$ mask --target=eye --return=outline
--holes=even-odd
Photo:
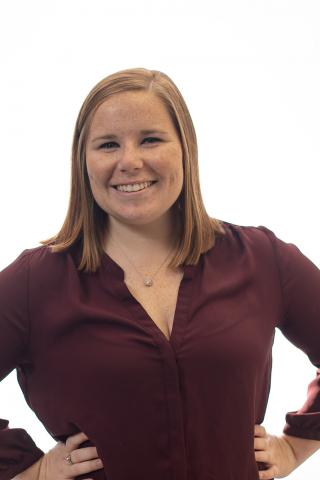
[[[100,146],[100,148],[104,148],[109,149],[107,146],[107,145],[116,144],[116,142],[112,142],[112,141],[110,142],[106,142]],[[158,138],[154,137],[147,137],[143,140],[149,140],[162,141]]]
[[[99,148],[103,148],[108,145],[115,143],[116,142],[107,142],[101,145],[100,146]],[[106,148],[108,149],[107,146]]]
[[[154,137],[148,137],[143,140],[145,140],[152,139],[150,140],[162,141],[158,138]]]

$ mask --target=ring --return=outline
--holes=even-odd
[[[68,456],[64,458],[69,465],[72,465],[73,463],[71,458],[71,454],[68,454]]]

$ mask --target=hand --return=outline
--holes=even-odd
[[[80,475],[89,473],[97,470],[103,468],[102,460],[98,459],[98,455],[96,447],[92,447],[78,448],[80,444],[89,439],[83,432],[81,432],[67,438],[66,443],[59,442],[56,446],[47,452],[40,460],[41,462],[38,480],[70,480]],[[68,464],[65,459],[70,453],[73,464]],[[92,480],[88,478],[87,480]]]
[[[259,425],[255,425],[254,435],[255,434],[254,442],[255,456],[257,462],[263,462],[267,465],[268,469],[263,471],[259,471],[259,478],[265,480],[275,478],[283,478],[290,474],[298,465],[297,459],[291,446],[284,436],[277,437],[277,436],[268,434],[263,426]]]

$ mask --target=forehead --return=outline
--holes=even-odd
[[[171,118],[166,108],[160,99],[152,93],[148,92],[122,92],[113,95],[102,103],[97,109],[93,116],[91,124],[90,131],[106,127],[117,129],[139,128],[158,127],[173,127]]]

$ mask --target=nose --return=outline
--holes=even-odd
[[[141,152],[138,147],[128,144],[122,148],[119,152],[118,168],[122,171],[125,171],[139,169],[143,166],[143,161],[141,156]]]

